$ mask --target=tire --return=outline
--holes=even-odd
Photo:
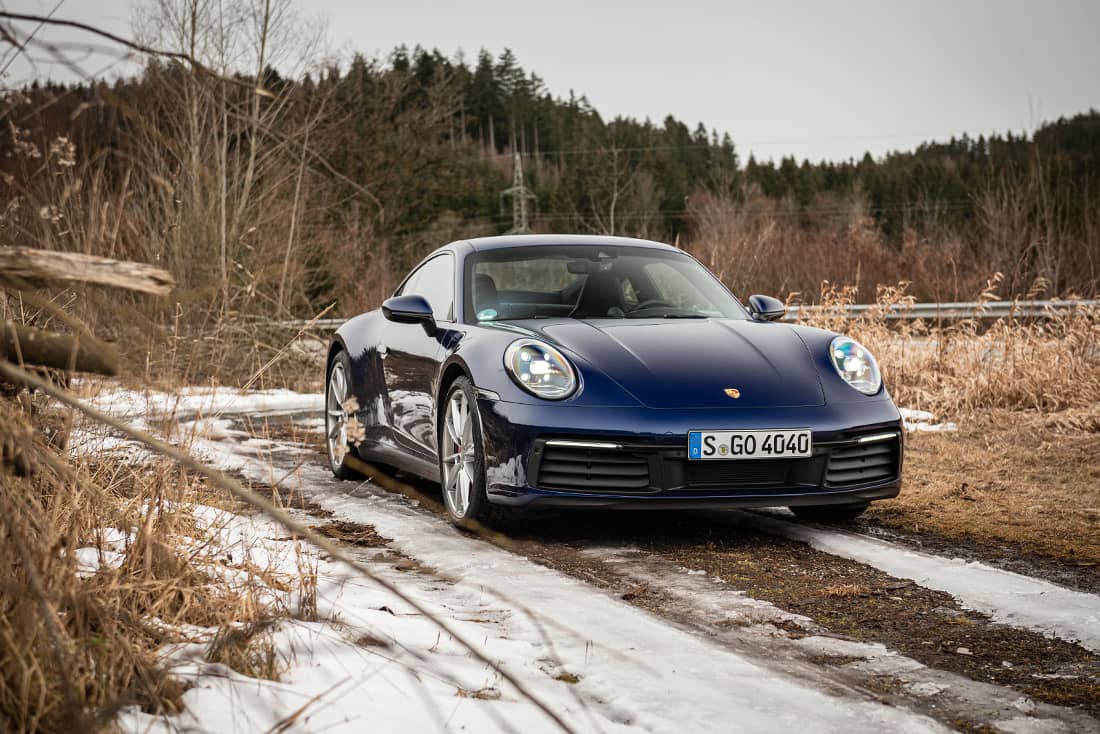
[[[362,479],[362,475],[348,465],[347,457],[355,455],[355,448],[348,438],[348,425],[349,415],[345,406],[350,393],[350,361],[345,352],[341,351],[336,354],[329,366],[325,389],[324,409],[326,448],[330,468],[336,478],[342,480]]]
[[[460,527],[476,530],[478,524],[489,527],[499,527],[510,515],[507,510],[493,505],[487,497],[483,440],[474,387],[466,377],[459,377],[451,384],[442,403],[438,435],[438,453],[443,501],[452,522]]]
[[[826,523],[839,523],[853,520],[863,514],[869,506],[870,502],[860,502],[862,503],[827,505],[793,506],[788,508],[794,515],[801,520]]]

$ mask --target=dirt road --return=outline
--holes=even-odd
[[[630,605],[782,680],[788,689],[809,689],[843,701],[882,705],[961,730],[1100,731],[1100,597],[958,558],[945,546],[924,554],[901,542],[869,536],[865,525],[852,532],[798,524],[781,514],[739,511],[696,513],[573,513],[517,525],[503,538],[480,538],[454,530],[438,510],[438,488],[390,472],[379,478],[385,484],[401,483],[409,497],[382,489],[377,482],[334,482],[309,438],[285,418],[234,426],[267,438],[260,446],[226,439],[199,439],[197,448],[256,483],[279,483],[281,491],[337,536],[354,543],[358,533],[382,534],[389,548],[459,585],[477,585],[578,632],[576,625],[588,622],[596,607],[558,608],[538,594],[535,567],[580,580],[594,594],[615,602],[594,625],[608,632],[617,625],[613,610]],[[644,641],[629,648],[645,658]],[[766,703],[772,694],[758,691],[754,699]],[[717,703],[704,696],[697,704],[703,708]]]

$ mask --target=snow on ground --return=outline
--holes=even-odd
[[[979,562],[933,555],[909,549],[878,539],[842,531],[810,526],[773,517],[755,515],[747,522],[767,531],[806,543],[818,550],[869,565],[896,577],[910,579],[924,587],[949,593],[965,607],[981,612],[1002,623],[1038,631],[1068,640],[1077,640],[1080,645],[1095,652],[1100,652],[1100,596],[1068,589],[1046,581],[995,568]]]
[[[734,649],[765,659],[803,680],[846,680],[857,686],[865,684],[869,677],[885,676],[918,699],[934,701],[941,720],[965,719],[980,711],[984,723],[993,729],[1020,730],[1019,713],[1027,709],[1026,732],[1059,732],[1096,729],[1094,720],[1021,696],[1018,690],[988,683],[925,665],[879,643],[835,638],[810,618],[784,611],[767,602],[754,599],[719,577],[681,567],[659,557],[628,546],[598,545],[585,548],[583,553],[616,567],[617,571],[645,588],[660,590],[662,613],[709,635]],[[795,624],[808,634],[789,636],[775,633],[777,624]],[[839,668],[825,672],[819,662],[824,658],[850,659]]]
[[[288,412],[320,408],[320,398],[281,391],[246,396],[224,391],[195,391],[177,401],[163,395],[101,394],[96,403],[126,416],[128,410],[163,409],[198,418],[180,425],[176,435],[189,437],[192,451],[214,464],[261,482],[281,481],[342,519],[369,524],[394,541],[392,547],[435,571],[427,574],[397,572],[391,556],[363,553],[362,559],[442,617],[535,692],[580,731],[785,731],[813,722],[815,731],[941,731],[941,727],[927,717],[860,698],[834,695],[661,620],[585,584],[460,533],[433,516],[372,488],[333,482],[327,471],[309,464],[296,468],[288,479],[265,458],[271,442],[249,440],[228,421],[208,417],[223,412]],[[318,621],[285,620],[274,632],[274,643],[287,668],[280,682],[258,681],[205,661],[206,643],[200,640],[165,651],[194,686],[184,695],[185,713],[158,721],[134,709],[122,720],[127,731],[256,731],[275,727],[298,712],[301,729],[327,731],[457,729],[551,730],[551,723],[490,668],[475,661],[435,625],[365,579],[351,576],[327,559],[312,557],[318,576]],[[1100,598],[978,564],[917,553],[887,542],[756,516],[751,521],[830,553],[844,556],[956,596],[960,602],[1005,623],[1047,631],[1100,651]],[[234,533],[221,542],[238,547],[286,543],[279,528],[262,519],[230,518],[225,524]],[[747,598],[730,610],[733,616],[777,615]],[[289,551],[269,548],[262,557],[270,562],[291,563]],[[909,410],[905,420],[932,425],[933,416]],[[557,678],[567,673],[580,679],[574,686]],[[381,639],[385,647],[355,641]],[[300,570],[301,557],[296,548],[293,563]],[[836,643],[814,636],[812,644]]]
[[[579,731],[786,731],[814,721],[815,731],[942,731],[942,727],[922,715],[866,700],[859,694],[841,698],[671,625],[597,589],[466,535],[397,498],[368,491],[360,497],[347,493],[354,485],[334,483],[326,470],[307,465],[296,471],[287,488],[301,492],[342,519],[373,525],[397,550],[436,570],[438,576],[403,575],[398,582],[467,636],[482,642],[484,652],[531,687]],[[196,686],[184,696],[189,712],[162,727],[196,727],[201,731],[263,730],[319,694],[307,724],[309,730],[358,731],[365,726],[384,731],[420,731],[426,728],[552,730],[551,723],[491,671],[460,651],[454,642],[392,597],[322,561],[318,568],[322,616],[336,615],[357,634],[364,631],[394,640],[396,652],[357,647],[336,630],[305,623],[284,624],[275,640],[291,665],[279,684],[247,679],[201,662],[201,648],[179,651]],[[197,438],[191,449],[222,468],[235,470],[256,481],[270,481],[279,472],[245,446]],[[151,722],[131,711],[132,731]],[[563,672],[580,678],[574,686],[554,679]],[[485,700],[457,694],[482,690]]]
[[[279,682],[250,678],[205,658],[214,630],[189,629],[190,640],[164,650],[176,675],[193,685],[184,695],[185,710],[177,716],[157,718],[130,707],[120,718],[121,729],[132,732],[255,732],[276,730],[296,717],[297,725],[286,731],[407,732],[447,729],[474,731],[500,730],[539,731],[551,729],[546,716],[500,681],[495,671],[474,659],[431,621],[373,583],[285,538],[280,525],[260,517],[243,517],[201,506],[193,509],[212,534],[211,553],[229,553],[236,563],[262,568],[266,576],[293,580],[304,566],[317,570],[317,620],[287,619],[274,628],[271,640],[284,671]],[[481,641],[486,652],[530,687],[554,710],[583,729],[613,732],[636,730],[625,722],[631,714],[576,697],[571,684],[553,678],[565,672],[552,662],[553,653],[536,635],[512,636],[509,621],[515,610],[475,587],[455,590],[431,576],[394,570],[394,556],[373,560],[374,552],[365,561],[469,637]],[[284,607],[295,607],[294,593],[282,593]]]
[[[241,391],[231,387],[183,387],[176,394],[156,391],[137,392],[121,388],[101,391],[88,400],[92,405],[114,416],[143,418],[168,415],[180,418],[199,415],[206,417],[236,414],[258,414],[281,413],[322,409],[323,397],[320,393],[304,394],[285,389]]]
[[[74,553],[77,561],[77,575],[83,577],[94,575],[101,568],[118,568],[124,560],[126,552],[136,537],[136,528],[126,531],[115,528],[101,528],[95,534],[95,545],[77,548]]]
[[[899,411],[902,416],[907,432],[953,432],[958,430],[957,424],[953,422],[935,422],[935,416],[932,412],[901,407]]]

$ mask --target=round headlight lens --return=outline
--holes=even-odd
[[[569,362],[558,350],[543,342],[530,339],[522,339],[514,342],[509,346],[505,354],[505,364],[519,385],[539,397],[547,399],[564,399],[573,393],[577,383],[575,373]]]
[[[879,367],[870,351],[849,337],[840,336],[833,339],[830,345],[830,358],[838,374],[853,388],[867,395],[872,395],[878,392],[882,383]]]

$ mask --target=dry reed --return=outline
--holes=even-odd
[[[122,706],[138,705],[148,712],[171,713],[180,709],[184,684],[170,676],[157,651],[165,644],[182,641],[186,624],[218,629],[210,656],[250,675],[277,676],[280,667],[263,633],[263,620],[291,610],[271,606],[271,581],[265,568],[227,575],[213,545],[195,547],[206,532],[187,509],[196,503],[226,505],[200,482],[165,460],[136,464],[68,456],[63,447],[50,445],[42,428],[49,417],[26,400],[0,399],[0,429],[4,457],[0,471],[0,520],[5,538],[0,554],[0,730],[34,732],[92,731],[107,727]],[[299,578],[284,578],[277,584],[305,599],[314,598],[316,583],[305,560]]]
[[[1100,309],[1082,306],[1065,311],[1048,313],[1044,318],[1024,318],[1013,315],[993,321],[981,318],[986,304],[995,299],[1001,276],[995,275],[977,297],[974,318],[951,322],[887,319],[887,313],[903,310],[913,303],[906,284],[878,288],[875,306],[850,320],[843,310],[856,300],[856,288],[823,285],[819,296],[820,309],[802,311],[804,323],[850,334],[873,351],[882,369],[885,381],[898,404],[931,411],[945,417],[958,417],[988,409],[1022,410],[1049,413],[1094,407],[1100,400]],[[1038,295],[1038,287],[1029,296]]]

